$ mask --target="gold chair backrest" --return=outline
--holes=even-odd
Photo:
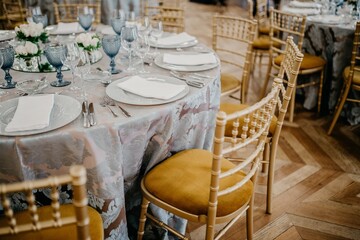
[[[256,21],[246,19],[238,17],[233,17],[221,15],[215,15],[213,19],[212,46],[220,58],[222,64],[225,64],[223,71],[235,76],[241,81],[241,86],[242,90],[241,98],[245,100],[245,92],[250,75],[252,50],[252,45],[255,38],[257,25]]]
[[[357,22],[356,27],[356,29],[354,35],[353,45],[351,61],[350,66],[349,77],[346,79],[345,80],[347,84],[351,84],[352,81],[356,72],[360,75],[360,22]]]
[[[81,0],[77,1],[64,1],[64,3],[58,3],[54,2],[53,4],[54,8],[55,20],[56,23],[63,22],[77,22],[78,12],[78,8],[87,7],[93,9],[94,13],[94,19],[93,23],[95,24],[99,24],[101,20],[101,0],[88,1],[84,0]]]
[[[90,239],[89,232],[89,220],[87,208],[86,177],[86,169],[82,166],[71,166],[69,175],[55,176],[43,179],[7,184],[0,184],[0,196],[5,215],[8,221],[8,226],[0,226],[0,235],[15,234],[32,231],[40,231],[45,229],[58,227],[70,224],[76,224],[77,228],[78,238],[80,240]],[[9,198],[9,194],[19,192],[23,192],[26,197],[28,205],[28,211],[32,222],[27,222],[20,224],[17,223],[16,217],[16,213],[12,210]],[[44,220],[39,216],[38,211],[33,193],[33,189],[40,189],[42,188],[51,188],[51,197],[52,219]],[[73,191],[73,204],[75,211],[75,215],[66,217],[60,215],[60,207],[58,187],[65,184],[71,184]]]
[[[2,8],[4,12],[5,19],[7,22],[7,28],[11,29],[15,27],[15,26],[26,22],[26,10],[22,5],[22,1],[20,0],[2,0]]]
[[[152,21],[162,21],[163,23],[164,30],[168,32],[175,32],[179,33],[184,31],[185,26],[184,22],[185,0],[146,0],[144,8],[145,16],[149,16]]]

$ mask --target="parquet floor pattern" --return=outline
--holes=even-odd
[[[279,143],[279,148],[277,157],[273,198],[273,210],[271,215],[265,214],[266,173],[260,173],[256,189],[254,219],[254,240],[273,239],[295,240],[299,239],[320,240],[360,239],[360,128],[350,126],[345,122],[339,121],[331,137],[326,132],[333,116],[318,116],[315,112],[303,110],[300,101],[297,105],[295,121],[300,127],[284,127]],[[220,11],[227,15],[246,16],[246,11],[238,6],[235,1],[229,1],[229,6],[225,9],[221,9],[213,5],[209,5],[187,2],[186,15],[186,31],[196,36],[202,42],[211,47],[212,15]],[[265,72],[265,67],[256,70],[251,80],[248,97],[248,102],[252,103],[256,101]],[[225,235],[222,239],[231,240],[246,239],[246,231],[244,218],[241,218]],[[191,223],[188,227],[188,233],[192,239],[204,239],[203,228]],[[221,101],[237,101],[229,98]]]

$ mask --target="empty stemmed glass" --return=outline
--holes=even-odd
[[[12,81],[12,77],[9,72],[11,67],[13,66],[15,53],[14,48],[8,43],[1,43],[0,46],[0,55],[2,60],[2,64],[1,68],[3,69],[5,73],[5,77],[6,83],[4,84],[0,84],[0,88],[5,89],[7,89],[14,88],[16,84],[17,83]]]
[[[124,49],[129,52],[129,63],[128,67],[126,71],[133,71],[134,69],[132,66],[132,58],[133,50],[136,45],[136,41],[138,37],[137,28],[136,26],[126,26],[128,27],[124,27],[121,33],[121,44]]]
[[[44,28],[47,27],[48,23],[48,19],[47,15],[33,15],[32,20],[33,18],[33,22],[38,23],[42,23]]]
[[[49,63],[56,68],[57,74],[56,73],[57,80],[50,83],[51,86],[56,87],[61,87],[69,85],[72,82],[68,81],[64,81],[63,79],[63,75],[61,72],[62,67],[63,67],[66,55],[66,49],[64,45],[56,44],[50,44],[46,46],[44,53]]]
[[[86,90],[84,84],[84,77],[89,74],[91,69],[90,64],[90,60],[88,54],[85,50],[81,50],[83,51],[80,51],[80,59],[77,66],[77,70],[80,75],[81,83],[81,87],[82,91],[81,96],[83,99],[84,101],[87,97],[87,95]]]
[[[145,70],[144,65],[144,58],[145,58],[147,53],[148,53],[150,47],[149,43],[149,39],[148,35],[144,32],[140,32],[142,33],[139,33],[138,37],[136,50],[137,54],[140,58],[142,62],[142,66],[140,70],[138,71],[141,73],[146,73],[149,72]]]
[[[90,30],[94,17],[94,13],[93,9],[86,6],[84,7],[78,7],[78,17],[79,23],[86,32],[87,32]]]
[[[80,60],[80,51],[78,46],[76,42],[70,41],[71,42],[66,42],[64,45],[66,51],[64,63],[71,71],[72,77],[72,86],[69,88],[74,91],[81,89],[77,86],[76,87],[75,78],[75,69],[78,64]]]
[[[163,28],[162,21],[156,21],[158,22],[154,22],[154,24],[152,26],[150,34],[154,39],[155,41],[155,51],[154,55],[156,56],[158,53],[158,39],[162,36],[163,32]]]
[[[105,53],[111,58],[110,65],[110,70],[111,74],[117,74],[121,72],[121,70],[115,68],[116,64],[115,61],[115,57],[118,53],[121,45],[120,38],[118,35],[105,35],[102,39],[102,46]]]
[[[111,25],[115,33],[120,36],[122,28],[125,26],[126,19],[125,21],[125,13],[123,11],[119,10],[114,10],[113,15],[111,19]]]

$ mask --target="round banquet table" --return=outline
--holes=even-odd
[[[0,183],[4,183],[28,180],[67,173],[70,166],[76,164],[83,164],[87,170],[87,185],[89,204],[100,212],[103,220],[106,239],[128,239],[134,229],[128,229],[130,220],[137,222],[136,207],[140,205],[141,199],[139,183],[143,175],[152,167],[172,154],[181,150],[194,148],[211,149],[215,124],[215,118],[220,104],[220,66],[203,72],[213,77],[205,80],[206,86],[200,89],[192,87],[186,96],[174,102],[160,105],[146,106],[131,105],[120,103],[133,117],[127,118],[119,112],[120,116],[115,118],[106,107],[101,107],[100,103],[105,93],[105,88],[99,81],[85,81],[85,88],[88,95],[88,101],[94,103],[97,120],[97,125],[90,128],[84,128],[82,115],[70,123],[58,129],[34,135],[9,137],[0,135]],[[55,73],[27,73],[11,70],[14,80],[19,82],[24,80],[46,75],[49,82],[55,79]],[[75,97],[76,93],[70,90],[70,86],[60,88],[48,87],[42,92],[47,93],[55,93]],[[106,70],[110,59],[103,53],[103,58],[97,63],[91,66],[92,70],[98,67]],[[153,64],[145,68],[151,72],[170,76],[169,70],[162,69]],[[11,89],[1,96],[1,102],[17,97],[18,89]],[[23,196],[15,196],[14,200],[19,209],[25,205]],[[69,201],[69,196],[66,188],[62,192],[61,197],[63,202]],[[45,198],[45,202],[49,203],[49,192],[43,191],[40,198]],[[129,74],[123,73],[111,76],[113,81]],[[180,222],[171,215],[166,222]],[[71,73],[63,71],[65,79],[71,79]],[[117,58],[118,67],[123,58]],[[195,51],[192,47],[184,51]],[[159,51],[174,51],[174,49],[163,50]],[[121,67],[126,68],[125,64]]]
[[[353,22],[348,24],[329,24],[313,21],[312,22],[310,16],[307,21],[303,46],[304,51],[322,57],[327,61],[324,78],[324,82],[322,100],[322,112],[325,113],[334,110],[338,98],[342,87],[343,81],[342,73],[345,67],[350,65],[355,27]]]

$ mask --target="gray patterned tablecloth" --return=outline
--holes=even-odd
[[[331,25],[309,21],[307,22],[304,41],[303,45],[303,49],[307,52],[318,56],[322,56],[327,62],[324,79],[323,94],[322,103],[323,107],[322,111],[326,113],[329,111],[333,111],[338,99],[343,82],[342,73],[345,67],[350,64],[354,33],[354,23],[344,24],[335,24]]]
[[[86,167],[88,180],[87,186],[91,205],[101,213],[103,220],[106,239],[128,239],[128,225],[134,208],[140,204],[139,181],[146,171],[173,153],[186,149],[195,148],[210,149],[212,144],[213,132],[215,125],[215,117],[220,103],[220,86],[219,81],[220,67],[205,72],[214,78],[206,80],[206,86],[200,89],[190,87],[190,92],[183,98],[175,102],[156,106],[136,106],[121,104],[134,116],[128,119],[122,116],[115,118],[107,109],[100,106],[100,102],[105,93],[105,88],[98,82],[85,82],[89,102],[94,102],[98,124],[90,128],[83,128],[81,115],[71,123],[59,129],[41,134],[18,137],[10,137],[0,136],[0,182],[13,182],[34,179],[68,172],[69,166],[80,163]],[[10,71],[16,82],[36,77],[45,74],[28,73]],[[76,94],[67,87],[63,88],[48,87],[44,92],[48,93],[62,91],[61,94],[75,97]],[[102,60],[91,67],[99,67],[106,69],[109,63],[109,58],[104,55]],[[159,73],[170,76],[169,71],[154,66],[146,67],[154,73]],[[13,89],[1,97],[1,101],[16,97],[17,89]],[[55,73],[46,73],[47,78],[51,81],[55,79]],[[126,74],[112,75],[113,80],[118,79]],[[70,79],[70,72],[64,72],[65,78]],[[177,222],[175,218],[169,217],[168,222]],[[137,221],[136,217],[130,221]],[[118,63],[123,61],[118,58]]]

